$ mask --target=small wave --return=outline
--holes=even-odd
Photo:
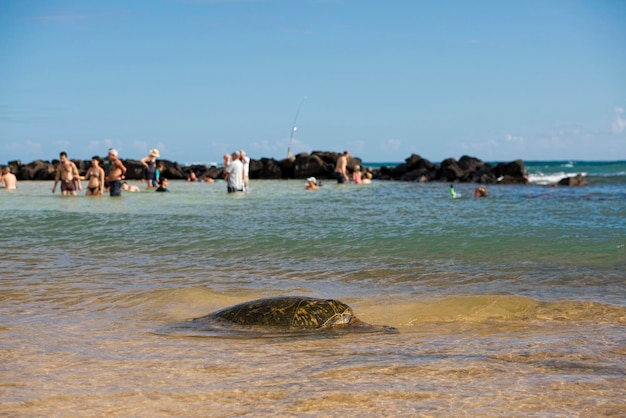
[[[584,176],[588,176],[586,172],[580,173],[570,173],[562,172],[547,174],[540,172],[538,172],[533,174],[529,174],[529,182],[532,184],[545,185],[549,185],[557,183],[563,178],[572,177],[580,174]]]
[[[473,296],[450,297],[442,299],[419,302],[396,303],[391,306],[380,307],[370,306],[366,311],[362,319],[368,321],[387,322],[395,326],[416,326],[427,323],[452,323],[456,322],[473,323],[481,323],[499,321],[512,323],[517,322],[563,322],[586,321],[601,323],[613,323],[622,324],[626,323],[626,307],[602,304],[597,302],[575,301],[563,301],[543,302],[521,296],[479,295]]]

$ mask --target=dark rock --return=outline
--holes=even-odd
[[[289,173],[293,173],[294,169],[294,165],[293,161],[289,159],[280,161],[280,163],[273,159],[263,158],[261,159],[262,169],[255,172],[259,177],[252,177],[252,164],[251,169],[250,178],[252,179],[256,178],[263,179],[286,179],[291,177],[288,177]]]
[[[78,170],[80,175],[83,176],[91,166],[91,160],[80,160],[74,159],[72,160],[71,160],[76,166]]]
[[[509,163],[498,163],[495,168],[494,172],[497,179],[499,183],[504,184],[528,184],[528,175],[523,161],[519,159]]]
[[[294,174],[294,178],[302,179],[314,176],[318,178],[331,178],[335,169],[336,161],[342,154],[332,153],[314,152],[313,154],[309,155],[305,153],[298,155],[295,160]],[[362,160],[359,158],[350,158],[348,161],[347,168],[349,172],[353,172],[356,166],[362,166]]]
[[[257,179],[262,178],[261,175],[264,169],[264,165],[263,161],[255,160],[251,159],[250,161],[249,170],[249,178],[252,179]]]
[[[394,167],[381,166],[380,170],[381,178],[385,179],[390,180],[400,179],[403,175],[407,173],[408,165],[404,163]]]
[[[213,179],[215,180],[224,178],[223,177],[223,168],[214,166],[210,166],[207,170],[204,176],[204,179],[208,177]]]
[[[440,173],[441,172],[440,178],[444,181],[448,182],[461,181],[464,177],[464,172],[463,170],[454,159],[450,158],[445,160],[441,163]]]
[[[185,175],[185,179],[188,179],[191,175],[192,172],[195,175],[198,180],[203,179],[207,177],[208,169],[209,168],[205,165],[197,164],[193,164],[193,165],[185,167],[183,167],[184,175]]]
[[[383,166],[380,170],[380,174],[381,178],[397,179],[401,181],[424,181],[426,178],[428,181],[436,179],[438,168],[436,165],[416,154],[413,154],[404,161],[406,162],[394,167],[389,167]]]
[[[474,172],[482,170],[485,165],[484,162],[474,157],[466,156],[462,156],[460,160],[458,161],[458,165],[465,173]]]
[[[474,177],[470,181],[472,182],[486,184],[493,184],[497,183],[497,178],[493,172],[493,168],[490,164],[485,166],[490,168],[489,169],[485,169],[481,171],[474,173]]]
[[[316,155],[326,163],[333,165],[333,169],[336,163],[337,159],[344,153],[331,152],[317,151],[313,151],[311,155]],[[350,162],[349,160],[348,165],[349,167]]]
[[[508,184],[528,184],[528,177],[523,161],[519,160],[508,163],[498,163],[495,167],[474,157],[463,156],[458,162],[451,158],[443,161],[439,166],[416,154],[412,154],[403,163],[393,167],[383,167],[372,172],[374,178],[382,180],[393,180],[417,182],[443,181],[448,182],[471,182],[487,184],[499,183]],[[278,161],[274,159],[264,158],[250,161],[250,179],[299,179],[313,176],[321,179],[331,178],[338,159],[342,153],[314,151],[310,154],[304,153]],[[198,179],[210,178],[215,179],[223,179],[223,168],[198,164],[182,167],[178,163],[165,160],[158,160],[158,164],[163,164],[162,177],[174,180],[187,179],[192,171]],[[53,180],[58,160],[46,161],[38,160],[23,166],[20,161],[13,161],[8,164],[19,180]],[[140,180],[144,178],[144,167],[139,160],[122,160],[127,169],[126,178],[130,180]],[[361,166],[363,171],[367,170],[359,157],[351,157],[348,162],[348,171],[352,173],[357,165]],[[91,160],[73,160],[82,176],[91,165]],[[107,159],[104,159],[103,166],[107,170]]]
[[[459,160],[458,165],[463,171],[463,176],[460,180],[464,182],[481,183],[487,183],[491,184],[496,183],[496,177],[494,173],[494,169],[491,165],[480,160],[474,157],[464,156]]]
[[[576,175],[571,177],[567,177],[560,180],[557,184],[560,186],[584,186],[588,185],[586,178],[584,175],[580,173]]]
[[[17,180],[54,180],[56,170],[54,165],[49,162],[41,160],[37,160],[20,167],[16,174]]]
[[[309,155],[305,153],[297,155],[294,164],[294,178],[298,179],[302,179],[314,176],[322,178],[328,176],[332,171],[332,166],[324,161],[319,155]]]
[[[13,161],[9,161],[7,166],[9,167],[11,173],[15,174],[17,179],[17,180],[21,180],[20,175],[19,175],[22,165],[20,160],[15,160]],[[5,167],[0,166],[0,169],[3,169]]]
[[[127,170],[125,176],[126,180],[139,180],[144,179],[145,168],[141,162],[137,160],[123,160],[122,162]]]
[[[157,160],[157,167],[161,162],[163,165],[163,169],[161,173],[161,177],[167,178],[169,180],[183,180],[187,178],[184,171],[177,162],[171,162],[168,160]]]

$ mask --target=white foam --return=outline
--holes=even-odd
[[[558,183],[562,179],[568,177],[572,177],[580,174],[586,177],[587,173],[586,172],[580,173],[570,173],[562,172],[547,174],[538,171],[537,173],[529,174],[529,183],[534,184],[544,185],[548,185]]]

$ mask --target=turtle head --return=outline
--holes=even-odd
[[[322,328],[327,327],[332,327],[343,326],[351,324],[353,320],[358,320],[353,314],[352,310],[347,306],[343,312],[336,313],[332,316],[321,326]]]

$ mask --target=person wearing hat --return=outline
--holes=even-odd
[[[140,160],[145,169],[144,170],[144,179],[146,180],[148,188],[157,187],[156,168],[156,160],[160,155],[158,149],[151,149],[148,155]]]
[[[305,186],[305,190],[318,190],[319,187],[318,187],[316,178],[314,177],[311,177],[307,178],[307,183]]]

